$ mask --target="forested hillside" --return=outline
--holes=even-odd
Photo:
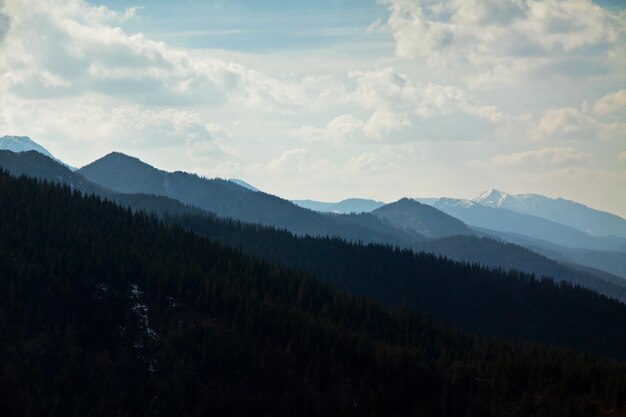
[[[372,297],[391,306],[418,308],[445,322],[485,334],[560,345],[604,355],[626,358],[626,305],[599,295],[589,290],[563,283],[555,283],[550,279],[537,280],[532,275],[499,269],[488,269],[477,264],[463,264],[429,254],[379,245],[362,246],[331,238],[295,237],[289,233],[259,226],[243,224],[206,215],[202,216],[188,215],[167,218],[170,224],[180,224],[198,233],[257,257],[312,273],[319,278],[349,292]]]
[[[610,360],[594,359],[558,349],[549,349],[527,344],[522,347],[445,328],[418,312],[391,310],[376,303],[339,293],[308,275],[253,260],[176,227],[168,227],[156,219],[57,186],[0,174],[0,379],[0,408],[3,416],[171,416],[175,415],[304,416],[499,416],[562,415],[576,416],[623,415],[626,411],[626,365]],[[577,305],[567,292],[589,302],[589,292],[548,287],[547,293],[558,293],[563,303]],[[612,313],[611,304],[596,300]]]

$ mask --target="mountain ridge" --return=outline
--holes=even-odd
[[[510,194],[496,189],[492,189],[478,195],[473,201],[486,206],[500,208],[505,208],[517,212],[542,217],[552,221],[573,227],[595,236],[608,236],[613,235],[626,238],[626,219],[614,214],[593,208],[578,202],[562,198],[551,198],[537,193],[517,194]]]
[[[84,192],[95,194],[136,210],[143,210],[160,215],[168,214],[185,214],[202,215],[205,211],[182,203],[178,200],[163,196],[156,196],[149,193],[133,194],[121,194],[92,183],[77,172],[72,172],[64,166],[36,152],[29,152],[21,154],[5,151],[0,153],[0,166],[18,168],[18,172],[13,169],[14,176],[24,174],[55,182],[64,183]],[[341,235],[343,225],[351,225],[368,231],[369,242],[383,244],[398,238],[387,234],[391,224],[387,225],[388,220],[375,218],[373,214],[363,214],[361,215],[324,215],[343,222],[328,232],[330,236]],[[569,270],[568,275],[558,276],[554,279],[582,283],[588,287],[610,296],[626,301],[626,297],[620,296],[620,289],[612,289],[603,284],[604,278],[586,279],[580,274],[573,274]],[[469,247],[460,252],[458,245],[446,247],[435,241],[431,244],[426,242],[416,246],[415,241],[420,239],[411,238],[400,241],[396,240],[396,245],[411,248],[417,248],[442,255],[450,255],[449,249],[455,248],[457,254],[469,253],[474,245],[469,241]],[[528,254],[516,264],[508,265],[524,271],[549,275],[554,269],[541,267],[543,261],[535,255]],[[493,247],[488,252],[484,252],[481,258],[476,258],[475,252],[470,256],[458,256],[454,259],[474,262],[479,259],[482,264],[494,266],[492,260],[494,256]],[[137,163],[138,159],[120,154],[115,157],[124,161],[129,160],[139,164],[140,169],[154,170],[147,164]],[[499,252],[505,253],[506,246],[500,246]],[[229,187],[239,188],[236,184],[228,183]],[[58,175],[59,170],[64,175]],[[248,195],[255,194],[248,191]]]
[[[361,213],[370,212],[384,205],[385,203],[371,199],[357,198],[348,198],[337,202],[324,202],[307,199],[303,200],[292,200],[292,202],[298,206],[321,212],[328,212],[344,214],[355,213]]]
[[[419,234],[406,232],[386,224],[374,216],[367,214],[348,216],[337,216],[319,213],[300,207],[286,200],[261,191],[255,192],[227,180],[202,178],[197,175],[179,171],[169,172],[153,167],[137,158],[118,153],[109,154],[79,169],[79,173],[91,181],[116,192],[129,193],[139,192],[169,197],[224,217],[231,217],[245,222],[256,223],[286,229],[296,234],[319,236],[338,236],[353,241],[376,242],[407,245],[425,238]]]

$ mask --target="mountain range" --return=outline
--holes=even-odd
[[[560,198],[553,199],[539,194],[523,194],[513,195],[493,189],[480,194],[474,201],[484,206],[508,209],[516,212],[540,217],[573,227],[595,236],[615,236],[626,238],[626,220],[616,215],[591,208],[576,202]]]
[[[572,248],[580,248],[596,250],[603,250],[626,251],[626,239],[614,236],[594,236],[580,230],[539,216],[521,213],[500,207],[487,206],[474,201],[445,198],[433,200],[419,200],[463,221],[469,225],[498,232],[510,232],[559,245]]]
[[[378,207],[370,213],[352,214],[324,214],[305,209],[280,198],[242,186],[231,180],[208,179],[181,172],[169,173],[155,168],[135,158],[119,153],[112,153],[74,172],[42,155],[34,152],[18,153],[0,152],[0,165],[15,175],[27,175],[63,183],[87,193],[94,193],[124,205],[159,213],[200,213],[204,211],[245,222],[284,229],[298,235],[335,236],[349,241],[384,244],[416,249],[446,256],[452,259],[477,263],[492,267],[512,268],[585,286],[607,295],[626,301],[625,281],[611,274],[573,264],[572,258],[561,256],[559,267],[555,267],[553,252],[546,250],[512,251],[505,234],[471,227],[472,222],[464,220],[461,215],[407,199]],[[559,231],[564,230],[576,237],[582,235],[589,239],[601,239],[539,217],[520,214],[507,209],[499,209],[459,200],[458,204],[481,210],[497,214],[492,216],[510,216],[508,221],[516,221],[515,217],[530,218],[542,225],[548,224]],[[605,260],[616,253],[595,251],[599,258]],[[618,265],[611,272],[620,274],[619,264],[623,259],[613,261]],[[530,247],[529,242],[519,242],[526,247]],[[482,236],[495,239],[483,240]],[[544,230],[539,226],[538,233]]]

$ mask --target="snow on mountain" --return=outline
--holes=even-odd
[[[506,205],[507,200],[511,198],[511,195],[496,189],[491,189],[484,192],[473,200],[478,203],[483,205],[497,208]]]
[[[76,169],[68,165],[55,157],[46,149],[28,137],[24,136],[10,136],[6,136],[0,137],[0,150],[7,150],[16,153],[35,151],[63,164],[72,170]]]
[[[595,236],[608,236],[613,235],[626,238],[626,220],[616,215],[589,207],[580,203],[560,198],[552,198],[537,194],[521,194],[515,195],[492,189],[481,194],[473,200],[484,206],[496,208],[502,208],[521,213],[540,217],[575,228]]]
[[[0,150],[8,150],[16,153],[29,151],[33,150],[54,159],[54,156],[50,152],[40,145],[33,141],[29,137],[21,136],[4,136],[0,138]]]
[[[459,199],[443,197],[437,197],[435,198],[414,198],[414,200],[419,202],[423,204],[429,205],[437,208],[441,210],[443,208],[468,208],[479,204],[471,200],[465,199]]]

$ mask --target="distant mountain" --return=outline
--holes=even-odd
[[[369,199],[353,198],[349,198],[351,199],[346,199],[339,202],[330,207],[330,211],[337,213],[367,213],[371,212],[376,209],[383,206],[385,203],[378,201]]]
[[[510,232],[537,239],[544,240],[562,246],[572,248],[583,248],[597,250],[609,250],[626,251],[626,239],[615,237],[601,237],[593,236],[578,229],[537,216],[517,212],[501,207],[486,206],[475,201],[449,198],[440,198],[438,199],[417,199],[461,220],[469,225],[501,232]]]
[[[337,202],[322,202],[311,200],[293,200],[292,202],[298,206],[321,212],[328,212],[345,214],[352,213],[368,213],[386,204],[376,200],[356,198],[350,198]]]
[[[493,189],[480,194],[474,201],[485,206],[508,209],[520,213],[542,217],[559,223],[573,227],[596,236],[608,236],[613,235],[626,238],[626,219],[610,213],[591,208],[576,202],[560,198],[553,199],[539,194],[524,194],[514,195]]]
[[[566,247],[558,245],[542,240],[514,233],[506,232],[500,232],[488,229],[478,228],[474,228],[477,232],[525,247],[537,253],[564,264],[572,264],[573,267],[578,268],[584,266],[592,268],[596,270],[604,271],[621,278],[622,282],[626,283],[626,253],[618,251],[604,251]]]
[[[470,228],[466,226],[463,222],[431,206],[409,199],[405,198],[396,202],[385,205],[373,211],[373,214],[388,221],[395,226],[403,229],[410,230],[430,238],[438,238],[459,235],[469,235],[473,234]]]
[[[259,189],[244,181],[240,179],[232,178],[228,180],[238,185],[247,189],[255,192],[260,191]]]
[[[36,151],[28,151],[16,153],[11,151],[0,150],[0,169],[5,170],[15,177],[22,175],[68,186],[87,195],[91,194],[114,201],[123,206],[154,213],[161,215],[166,213],[175,214],[200,214],[199,210],[189,207],[173,199],[138,193],[134,194],[123,194],[114,192],[88,180],[80,174],[71,170],[67,166]]]
[[[331,212],[330,208],[338,203],[330,202],[323,202],[307,199],[303,200],[292,200],[291,202],[296,205],[300,207],[315,211],[324,212]]]
[[[19,153],[31,151],[35,151],[65,165],[69,168],[73,170],[75,169],[55,157],[46,149],[28,137],[24,136],[4,136],[0,138],[0,150],[7,150],[15,153]]]
[[[11,151],[16,153],[23,152],[32,151],[36,151],[53,159],[57,159],[46,149],[38,144],[28,137],[24,136],[4,136],[0,138],[0,150],[6,150]]]
[[[170,197],[192,206],[211,212],[223,217],[228,217],[243,221],[285,229],[300,235],[327,236],[337,236],[351,241],[378,242],[399,245],[408,245],[425,238],[417,233],[400,230],[380,220],[374,216],[364,217],[336,216],[314,212],[295,205],[288,201],[263,192],[255,192],[229,181],[218,179],[208,179],[184,172],[168,172],[157,169],[135,158],[119,153],[112,153],[82,168],[78,172],[94,183],[121,193],[143,193]]]

